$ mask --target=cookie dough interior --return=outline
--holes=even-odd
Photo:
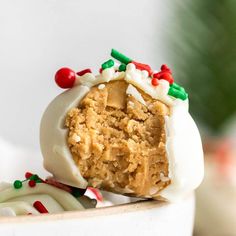
[[[124,80],[111,82],[93,87],[90,91],[83,99],[78,106],[69,111],[66,118],[66,126],[69,130],[67,139],[69,147],[76,164],[82,175],[88,182],[90,186],[110,191],[134,196],[143,197],[158,196],[158,192],[171,183],[168,177],[168,164],[167,155],[165,147],[166,139],[164,120],[164,116],[169,115],[169,108],[161,102],[153,99],[148,95],[139,90],[146,104],[145,106],[126,92],[128,85]]]

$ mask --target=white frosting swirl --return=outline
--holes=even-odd
[[[41,214],[33,207],[34,201],[39,201],[45,206],[49,213],[56,213],[66,211],[79,210],[83,210],[84,208],[78,200],[69,193],[61,189],[52,186],[48,184],[41,183],[37,183],[35,187],[29,187],[27,183],[23,183],[22,188],[16,189],[10,184],[6,184],[0,188],[0,215],[11,216],[32,214],[35,215]]]

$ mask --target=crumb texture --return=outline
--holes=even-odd
[[[93,87],[87,95],[83,99],[78,106],[70,110],[66,118],[66,126],[69,130],[67,139],[69,147],[77,166],[80,170],[83,177],[88,181],[91,186],[114,192],[120,193],[132,196],[147,197],[158,196],[158,192],[171,183],[168,177],[168,161],[165,147],[166,139],[164,124],[164,116],[169,115],[169,108],[164,104],[139,91],[146,103],[146,106],[142,104],[131,95],[127,95],[126,92],[128,85],[124,80],[106,83],[105,86],[100,86]]]

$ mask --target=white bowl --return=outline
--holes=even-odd
[[[178,203],[168,203],[156,201],[143,201],[116,206],[73,212],[66,212],[62,214],[57,214],[34,216],[4,217],[0,218],[0,235],[8,236],[9,235],[41,235],[65,235],[69,236],[74,235],[78,236],[85,235],[94,235],[98,236],[115,235],[142,235],[177,236],[188,236],[192,235],[194,216],[194,208],[195,202],[194,195],[192,194],[182,201]]]

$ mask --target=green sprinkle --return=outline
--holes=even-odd
[[[121,64],[119,67],[119,71],[126,71],[126,65],[125,64]]]
[[[113,67],[114,65],[114,61],[111,59],[103,63],[101,67],[102,67],[103,70],[109,68]]]
[[[126,65],[133,61],[133,60],[127,57],[121,53],[114,49],[112,49],[111,54],[112,57],[116,59],[122,63],[126,64]]]
[[[39,180],[39,176],[37,175],[33,175],[28,179],[36,181]]]
[[[181,86],[174,82],[175,83],[171,84],[171,88],[172,87],[176,89],[179,90]]]
[[[85,193],[87,189],[73,188],[72,191],[72,195],[77,198],[83,196]]]
[[[176,83],[175,82],[170,86],[172,87],[183,92],[185,92],[185,89]]]
[[[169,88],[168,95],[172,96],[176,98],[178,98],[182,100],[186,100],[188,98],[188,94],[185,92],[181,90],[179,90],[175,88],[173,86]]]
[[[18,189],[22,188],[22,182],[19,180],[15,180],[13,186],[14,184],[14,188],[17,189]]]

